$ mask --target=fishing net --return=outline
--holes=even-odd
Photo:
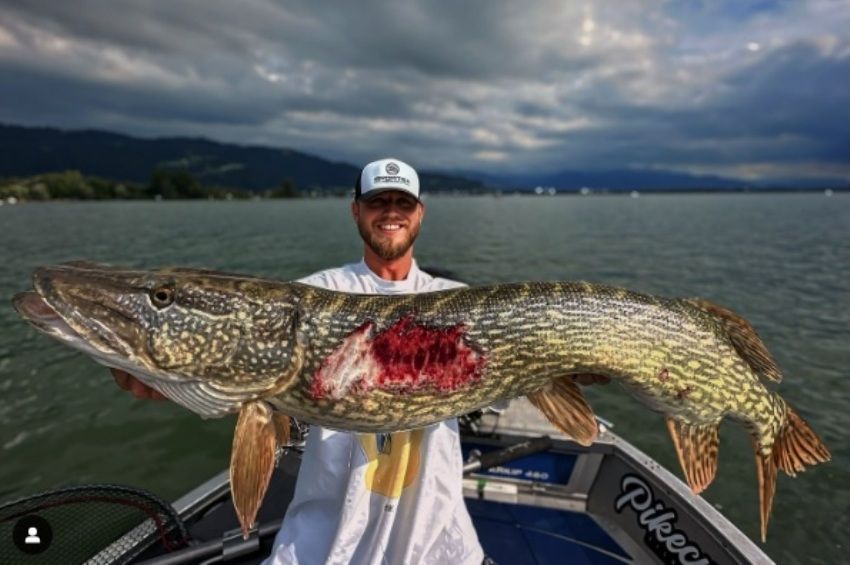
[[[26,564],[30,563],[66,565],[80,563],[102,564],[126,563],[152,544],[160,544],[168,552],[186,545],[188,536],[184,525],[172,507],[151,493],[137,488],[115,485],[86,485],[51,491],[11,502],[0,506],[0,563]]]

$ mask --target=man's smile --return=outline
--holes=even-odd
[[[402,229],[403,225],[400,223],[397,222],[393,223],[378,223],[377,226],[378,230],[387,233],[391,233],[396,232]]]

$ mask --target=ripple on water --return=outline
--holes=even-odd
[[[846,540],[850,502],[850,450],[847,443],[850,347],[850,198],[788,195],[667,195],[642,198],[433,198],[428,200],[428,215],[416,248],[419,264],[449,267],[463,280],[479,284],[512,280],[557,279],[591,280],[671,296],[702,296],[734,309],[753,322],[787,377],[776,389],[805,416],[831,448],[834,460],[793,480],[780,476],[767,551],[779,563],[838,563],[847,559],[837,540]],[[207,422],[168,404],[137,401],[116,387],[104,369],[28,330],[9,307],[0,309],[0,446],[4,446],[0,474],[0,499],[61,485],[70,476],[137,484],[171,499],[226,466],[233,423],[230,419]],[[290,279],[336,264],[359,260],[361,250],[344,200],[306,201],[271,203],[56,203],[43,206],[20,206],[3,217],[5,245],[0,247],[0,301],[28,287],[35,266],[80,258],[133,266],[190,265]],[[722,426],[719,475],[705,495],[749,535],[758,537],[757,500],[750,443],[740,426]],[[616,430],[678,474],[678,467],[662,419],[628,398],[618,387],[587,391],[595,410],[616,423]]]

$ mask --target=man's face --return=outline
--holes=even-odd
[[[352,210],[360,235],[371,250],[384,260],[390,261],[401,257],[410,249],[419,233],[421,221],[424,216],[424,206],[410,195],[399,191],[386,191],[366,200],[352,202]]]

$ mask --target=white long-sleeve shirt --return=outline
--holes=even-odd
[[[453,419],[405,435],[409,448],[401,441],[394,441],[389,450],[380,448],[378,435],[340,432],[311,426],[294,494],[267,564],[410,564],[480,565],[484,555],[464,502],[462,488],[462,459],[457,422]],[[310,285],[347,292],[369,294],[409,294],[461,287],[461,283],[428,275],[414,263],[405,281],[387,281],[377,276],[362,262],[319,272],[299,281]]]

